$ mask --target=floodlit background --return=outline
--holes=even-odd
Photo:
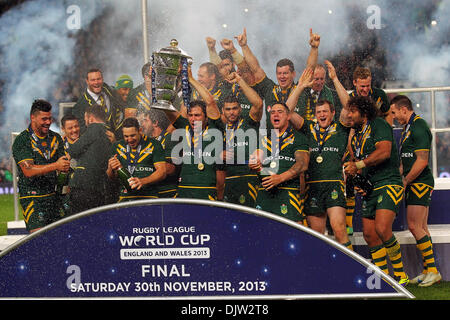
[[[351,73],[358,64],[371,67],[375,86],[386,88],[444,86],[450,85],[450,21],[450,0],[402,1],[330,0],[299,1],[295,0],[147,0],[149,54],[169,45],[169,40],[176,37],[181,48],[194,58],[193,71],[195,75],[199,65],[209,59],[205,39],[209,36],[217,39],[216,50],[222,50],[219,41],[224,38],[232,38],[247,29],[248,43],[270,78],[275,79],[275,63],[282,58],[290,58],[295,64],[298,79],[304,67],[309,50],[309,28],[320,35],[319,62],[328,59],[332,61],[344,86],[352,90]],[[54,116],[58,119],[58,104],[62,102],[75,102],[85,86],[84,79],[86,70],[94,66],[103,69],[105,82],[112,86],[121,74],[130,74],[136,86],[143,82],[140,72],[143,63],[141,0],[122,1],[118,0],[17,0],[19,1],[0,1],[0,168],[9,169],[11,131],[21,131],[27,127],[31,102],[37,98],[48,99],[54,106]],[[446,132],[437,134],[439,175],[450,171],[450,134]],[[436,94],[438,128],[449,128],[449,91]],[[412,98],[419,114],[430,120],[429,94],[412,94]],[[53,129],[59,130],[56,122]]]

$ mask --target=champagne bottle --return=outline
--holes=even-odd
[[[117,170],[118,177],[123,186],[128,190],[126,191],[130,191],[132,190],[130,185],[128,181],[129,178],[131,178],[131,174],[130,173],[126,168],[122,167]]]
[[[62,194],[63,192],[63,188],[68,182],[69,172],[59,172],[57,176],[56,183],[55,191],[59,194]]]
[[[270,176],[272,173],[268,170],[264,168],[257,172],[257,176],[259,181],[260,186],[262,186],[263,177],[264,178]],[[277,194],[278,190],[278,186],[275,186],[269,189],[268,190],[264,188],[264,189],[272,195],[273,195]]]

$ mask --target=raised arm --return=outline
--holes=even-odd
[[[291,93],[286,101],[286,104],[291,112],[293,112],[297,104],[299,98],[304,89],[308,87],[311,87],[313,83],[313,76],[314,72],[312,67],[307,67],[303,72],[299,79],[298,83],[295,88]]]
[[[311,27],[310,30],[310,38],[309,43],[311,47],[309,55],[307,60],[307,64],[306,67],[309,68],[313,68],[316,66],[318,59],[318,50],[320,43],[320,35],[313,33]]]
[[[207,116],[212,119],[218,119],[220,116],[220,112],[216,102],[214,98],[207,88],[205,87],[192,76],[192,72],[190,67],[188,71],[189,82],[193,87],[199,94],[202,99],[206,104],[207,108]]]
[[[258,60],[249,47],[247,41],[247,37],[246,28],[244,28],[243,33],[238,36],[235,37],[242,49],[242,51],[245,61],[253,74],[255,82],[259,82],[263,79],[264,79],[266,75],[265,72],[260,65]]]
[[[206,42],[208,49],[210,60],[212,63],[219,67],[221,63],[222,60],[221,59],[217,53],[215,48],[216,42],[216,40],[210,37],[206,37]]]
[[[291,118],[290,121],[296,130],[298,130],[303,126],[304,122],[304,118],[294,111],[297,104],[299,98],[304,89],[312,86],[313,80],[313,68],[307,67],[303,72],[296,87],[291,93],[288,98],[286,102],[291,114]]]
[[[333,83],[343,108],[341,112],[341,122],[345,124],[348,122],[345,118],[346,118],[348,112],[347,105],[350,98],[350,97],[347,91],[344,87],[340,82],[338,78],[334,67],[331,63],[330,61],[326,60],[324,62],[327,67],[329,76]],[[342,118],[344,114],[345,119],[342,119]]]
[[[250,108],[249,114],[254,121],[260,121],[262,117],[263,111],[263,102],[261,98],[254,89],[253,90],[240,75],[235,72],[231,74],[227,80],[231,83],[237,83],[244,94],[248,99],[251,105],[251,110]]]
[[[222,47],[230,53],[232,57],[233,61],[237,67],[238,74],[250,85],[254,85],[255,83],[255,78],[253,73],[246,61],[242,55],[235,47],[232,40],[228,39],[224,39],[220,42],[222,46]]]
[[[218,119],[220,116],[220,112],[214,99],[210,92],[199,82],[193,77],[191,67],[188,67],[188,77],[190,85],[197,91],[202,99],[206,103],[207,107],[207,116],[213,119]],[[187,118],[187,107],[182,102],[181,106],[180,111],[163,110],[167,116],[172,125],[177,119],[177,118],[181,116]]]

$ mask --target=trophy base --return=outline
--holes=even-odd
[[[170,103],[171,102],[163,101],[157,101],[157,102],[152,104],[151,107],[157,109],[172,111],[177,111],[179,110]]]

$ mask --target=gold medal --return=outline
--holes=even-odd
[[[270,163],[270,167],[272,168],[275,168],[277,165],[275,161],[273,161]]]
[[[316,162],[320,164],[321,163],[323,162],[323,157],[319,155],[316,159]]]
[[[204,168],[204,164],[203,163],[199,163],[198,166],[198,170],[202,171]]]

